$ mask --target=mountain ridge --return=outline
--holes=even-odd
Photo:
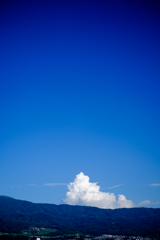
[[[20,232],[25,229],[28,229],[30,226],[52,228],[56,229],[56,234],[72,233],[89,234],[95,235],[106,234],[126,235],[155,236],[160,235],[160,209],[148,208],[131,208],[109,209],[101,209],[96,207],[80,206],[75,206],[64,204],[59,205],[44,203],[33,203],[28,201],[20,200],[12,198],[5,196],[0,196],[0,231],[9,233],[14,232]]]

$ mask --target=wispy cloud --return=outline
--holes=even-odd
[[[143,200],[145,201],[141,201],[139,204],[139,206],[142,206],[151,204],[151,201],[149,200]]]
[[[154,202],[151,204],[158,205],[160,204],[160,201],[155,201],[157,202]]]
[[[154,205],[159,205],[160,203],[159,201],[153,202],[150,201],[150,200],[146,200],[141,202],[140,201],[139,206]]]
[[[61,186],[65,185],[69,185],[66,183],[46,183],[43,185],[48,186],[54,186],[52,187],[56,186],[60,186],[63,185]]]
[[[149,184],[149,186],[155,187],[160,186],[160,183],[152,183],[154,184]]]
[[[127,200],[125,196],[121,194],[122,195],[118,195],[118,199],[115,198],[117,197],[113,194],[115,193],[104,192],[100,191],[100,186],[97,185],[97,183],[93,183],[89,181],[90,179],[89,177],[82,172],[78,174],[74,180],[74,182],[70,182],[68,185],[68,191],[66,194],[66,199],[62,200],[66,203],[72,205],[77,205],[92,206],[106,209],[125,208],[130,208],[134,206],[133,202],[131,200]]]
[[[107,188],[108,189],[116,188],[121,186],[125,184],[120,184],[118,185],[117,185]]]

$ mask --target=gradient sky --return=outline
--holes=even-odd
[[[113,193],[117,196],[123,194],[137,206],[142,206],[140,202],[145,201],[144,206],[151,207],[160,207],[160,47],[160,7],[157,1],[118,1],[112,0],[100,1],[48,1],[13,1],[3,0],[0,4],[0,142],[0,194],[34,202],[60,204],[66,196],[67,184],[74,181],[76,175],[82,172],[89,177],[92,183],[98,182],[101,191]]]

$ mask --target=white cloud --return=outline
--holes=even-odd
[[[150,200],[146,200],[141,202],[140,201],[139,206],[152,205],[159,205],[160,203],[159,201],[153,202],[150,201]]]
[[[107,188],[108,189],[116,188],[123,185],[124,184],[121,184]]]
[[[149,184],[149,186],[154,186],[152,187],[156,186],[160,186],[160,183],[156,183],[152,184]]]
[[[147,205],[151,204],[150,200],[145,200],[143,201],[142,201],[138,204],[141,206]]]
[[[115,196],[114,193],[101,192],[100,190],[100,186],[97,185],[97,183],[93,183],[89,182],[89,177],[81,172],[81,173],[77,175],[73,182],[71,182],[68,186],[68,190],[69,190],[66,194],[66,199],[62,200],[66,203],[72,205],[78,205],[93,206],[101,208],[108,208],[112,209],[125,207],[123,208],[130,208],[134,206],[133,202],[131,200],[127,200],[125,196],[123,195],[118,195],[118,201]]]
[[[160,201],[155,201],[157,202],[154,202],[151,204],[158,205],[160,204]]]

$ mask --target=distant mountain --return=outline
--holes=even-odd
[[[43,204],[37,204],[26,201],[18,200],[8,197],[0,196],[0,232],[14,233],[18,233],[22,230],[27,229],[31,226],[38,227],[43,227],[52,229],[56,229],[55,234],[60,235],[60,234],[75,233],[95,235],[108,234],[118,235],[143,236],[160,236],[160,209],[147,208],[113,209],[115,210],[107,209],[101,209],[94,207],[77,206],[65,205]]]

